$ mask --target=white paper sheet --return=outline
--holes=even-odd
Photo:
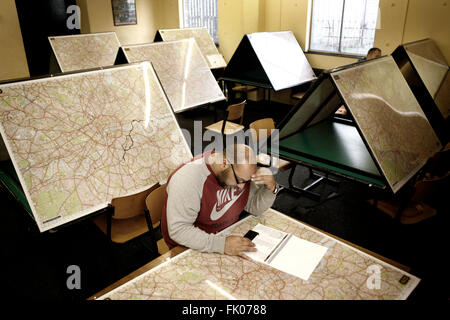
[[[271,266],[277,269],[298,277],[306,281],[307,281],[323,257],[328,248],[299,238],[295,236],[291,236],[287,242],[270,263]]]
[[[245,254],[254,260],[267,264],[277,269],[295,276],[307,281],[327,251],[326,247],[305,240],[278,230],[259,224],[252,229],[259,233],[253,240],[256,246],[257,252],[246,252]]]

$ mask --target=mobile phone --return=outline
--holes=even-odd
[[[249,230],[244,236],[244,237],[250,239],[248,240],[253,240],[259,233],[255,231],[251,230]]]

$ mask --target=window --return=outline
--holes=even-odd
[[[216,44],[218,43],[218,36],[217,27],[218,23],[217,12],[217,0],[180,0],[183,1],[184,23],[184,28],[206,27],[213,39]]]
[[[369,49],[373,46],[378,13],[379,0],[313,0],[310,40],[310,51],[320,51],[344,54],[365,55]]]

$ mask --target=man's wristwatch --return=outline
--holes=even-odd
[[[275,187],[274,191],[273,189],[273,194],[277,195],[276,194],[280,191],[280,187],[276,182]]]

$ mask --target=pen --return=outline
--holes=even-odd
[[[270,257],[283,242],[288,235],[287,233],[283,238],[277,245],[269,254],[264,261],[265,263]]]

